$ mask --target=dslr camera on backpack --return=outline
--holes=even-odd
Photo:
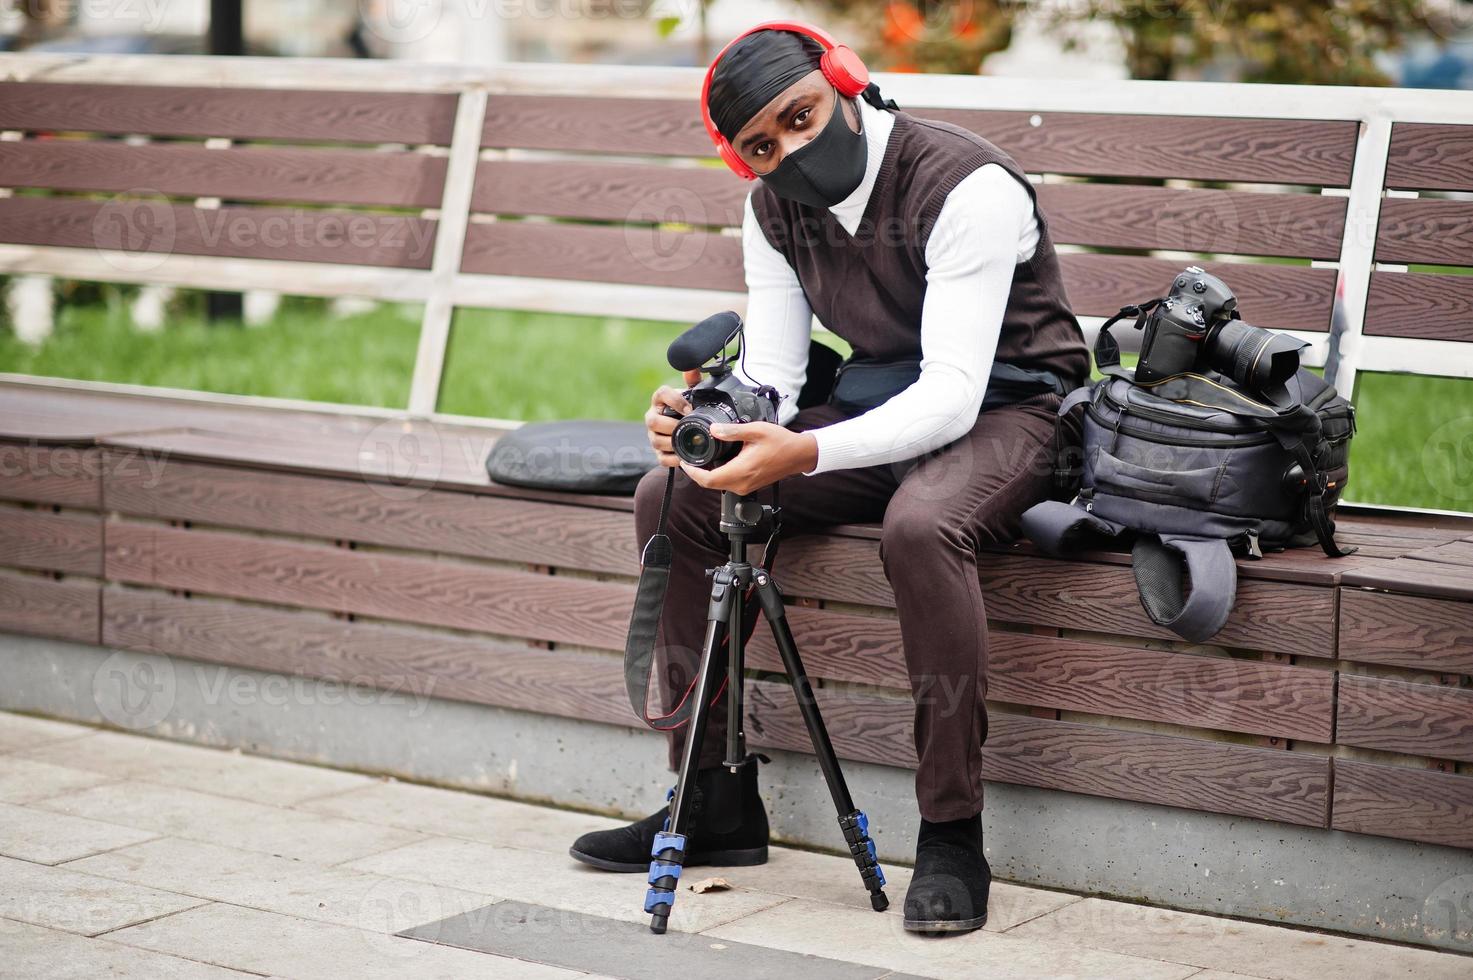
[[[1060,418],[1082,408],[1082,468],[1070,475],[1078,481],[1059,497],[1078,490],[1069,503],[1059,499],[1038,504],[1023,515],[1024,533],[1054,554],[1100,539],[1128,539],[1141,603],[1154,622],[1199,643],[1216,634],[1230,614],[1236,591],[1236,554],[1259,559],[1267,551],[1318,543],[1330,557],[1350,553],[1335,543],[1333,513],[1347,478],[1349,441],[1354,432],[1354,409],[1327,381],[1300,366],[1302,340],[1247,324],[1240,318],[1237,298],[1222,280],[1194,266],[1176,275],[1166,296],[1125,307],[1102,326],[1093,351],[1102,380],[1071,392],[1059,409]],[[1123,368],[1111,326],[1132,315],[1142,334],[1142,351],[1135,372]]]

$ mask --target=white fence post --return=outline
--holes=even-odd
[[[452,137],[434,250],[429,291],[423,315],[408,407],[411,415],[427,417],[435,412],[443,370],[451,318],[454,310],[453,297],[454,284],[460,268],[487,102],[487,89],[481,85],[472,85],[460,93]]]

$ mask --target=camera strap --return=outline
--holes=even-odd
[[[1134,328],[1143,331],[1147,315],[1165,299],[1160,297],[1138,304],[1126,305],[1101,325],[1094,346],[1094,357],[1097,368],[1103,375],[1133,380],[1133,375],[1121,366],[1121,351],[1118,343],[1110,332],[1110,328],[1120,321],[1128,317],[1135,317]]]
[[[673,545],[666,532],[669,508],[672,500],[676,468],[671,466],[662,500],[656,529],[645,545],[641,558],[642,567],[627,636],[624,663],[626,689],[632,709],[647,726],[660,731],[674,731],[688,722],[695,706],[691,699],[695,686],[694,677],[671,711],[663,715],[650,716],[648,701],[658,626],[665,601],[673,562]],[[764,549],[763,564],[770,571],[776,556],[781,526],[778,487],[773,485],[772,530]],[[756,602],[747,602],[745,606],[744,638],[750,638],[761,607]],[[724,678],[711,699],[713,706],[721,700],[728,679]],[[725,659],[718,667],[725,670]],[[724,631],[720,642],[725,642]]]

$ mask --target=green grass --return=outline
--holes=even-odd
[[[187,300],[171,317],[167,330],[144,335],[129,327],[123,292],[104,288],[90,302],[63,305],[53,337],[34,350],[0,329],[0,371],[388,407],[406,405],[418,334],[418,307],[386,305],[364,315],[332,319],[321,300],[288,299],[270,324],[250,328],[228,323],[208,324]],[[682,325],[641,320],[461,310],[453,323],[439,408],[453,414],[536,420],[567,418],[638,419],[656,385],[678,382],[663,353]],[[1473,381],[1362,373],[1358,387],[1359,432],[1354,443],[1349,498],[1361,502],[1473,511]]]
[[[53,335],[37,349],[20,342],[8,329],[0,330],[0,371],[199,390],[379,406],[404,406],[407,402],[421,315],[417,306],[383,306],[367,314],[338,319],[327,316],[325,303],[287,298],[271,323],[253,328],[231,323],[208,324],[200,313],[189,308],[169,317],[166,330],[145,334],[132,328],[120,293],[104,291],[107,303],[60,306]]]

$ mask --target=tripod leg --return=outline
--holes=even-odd
[[[851,853],[876,911],[884,911],[889,903],[883,890],[886,880],[878,862],[875,846],[868,833],[868,817],[855,808],[800,657],[786,615],[781,593],[769,574],[764,569],[756,569],[754,580],[763,611],[772,628],[778,648],[838,814],[838,820]]]
[[[706,629],[695,688],[690,696],[695,698],[676,785],[671,794],[670,810],[665,830],[656,834],[653,842],[644,911],[651,914],[650,930],[657,934],[665,934],[686,852],[686,825],[694,795],[697,764],[705,734],[713,693],[723,673],[718,657],[722,625],[728,617],[734,589],[729,573],[724,566],[716,570],[713,581]]]

